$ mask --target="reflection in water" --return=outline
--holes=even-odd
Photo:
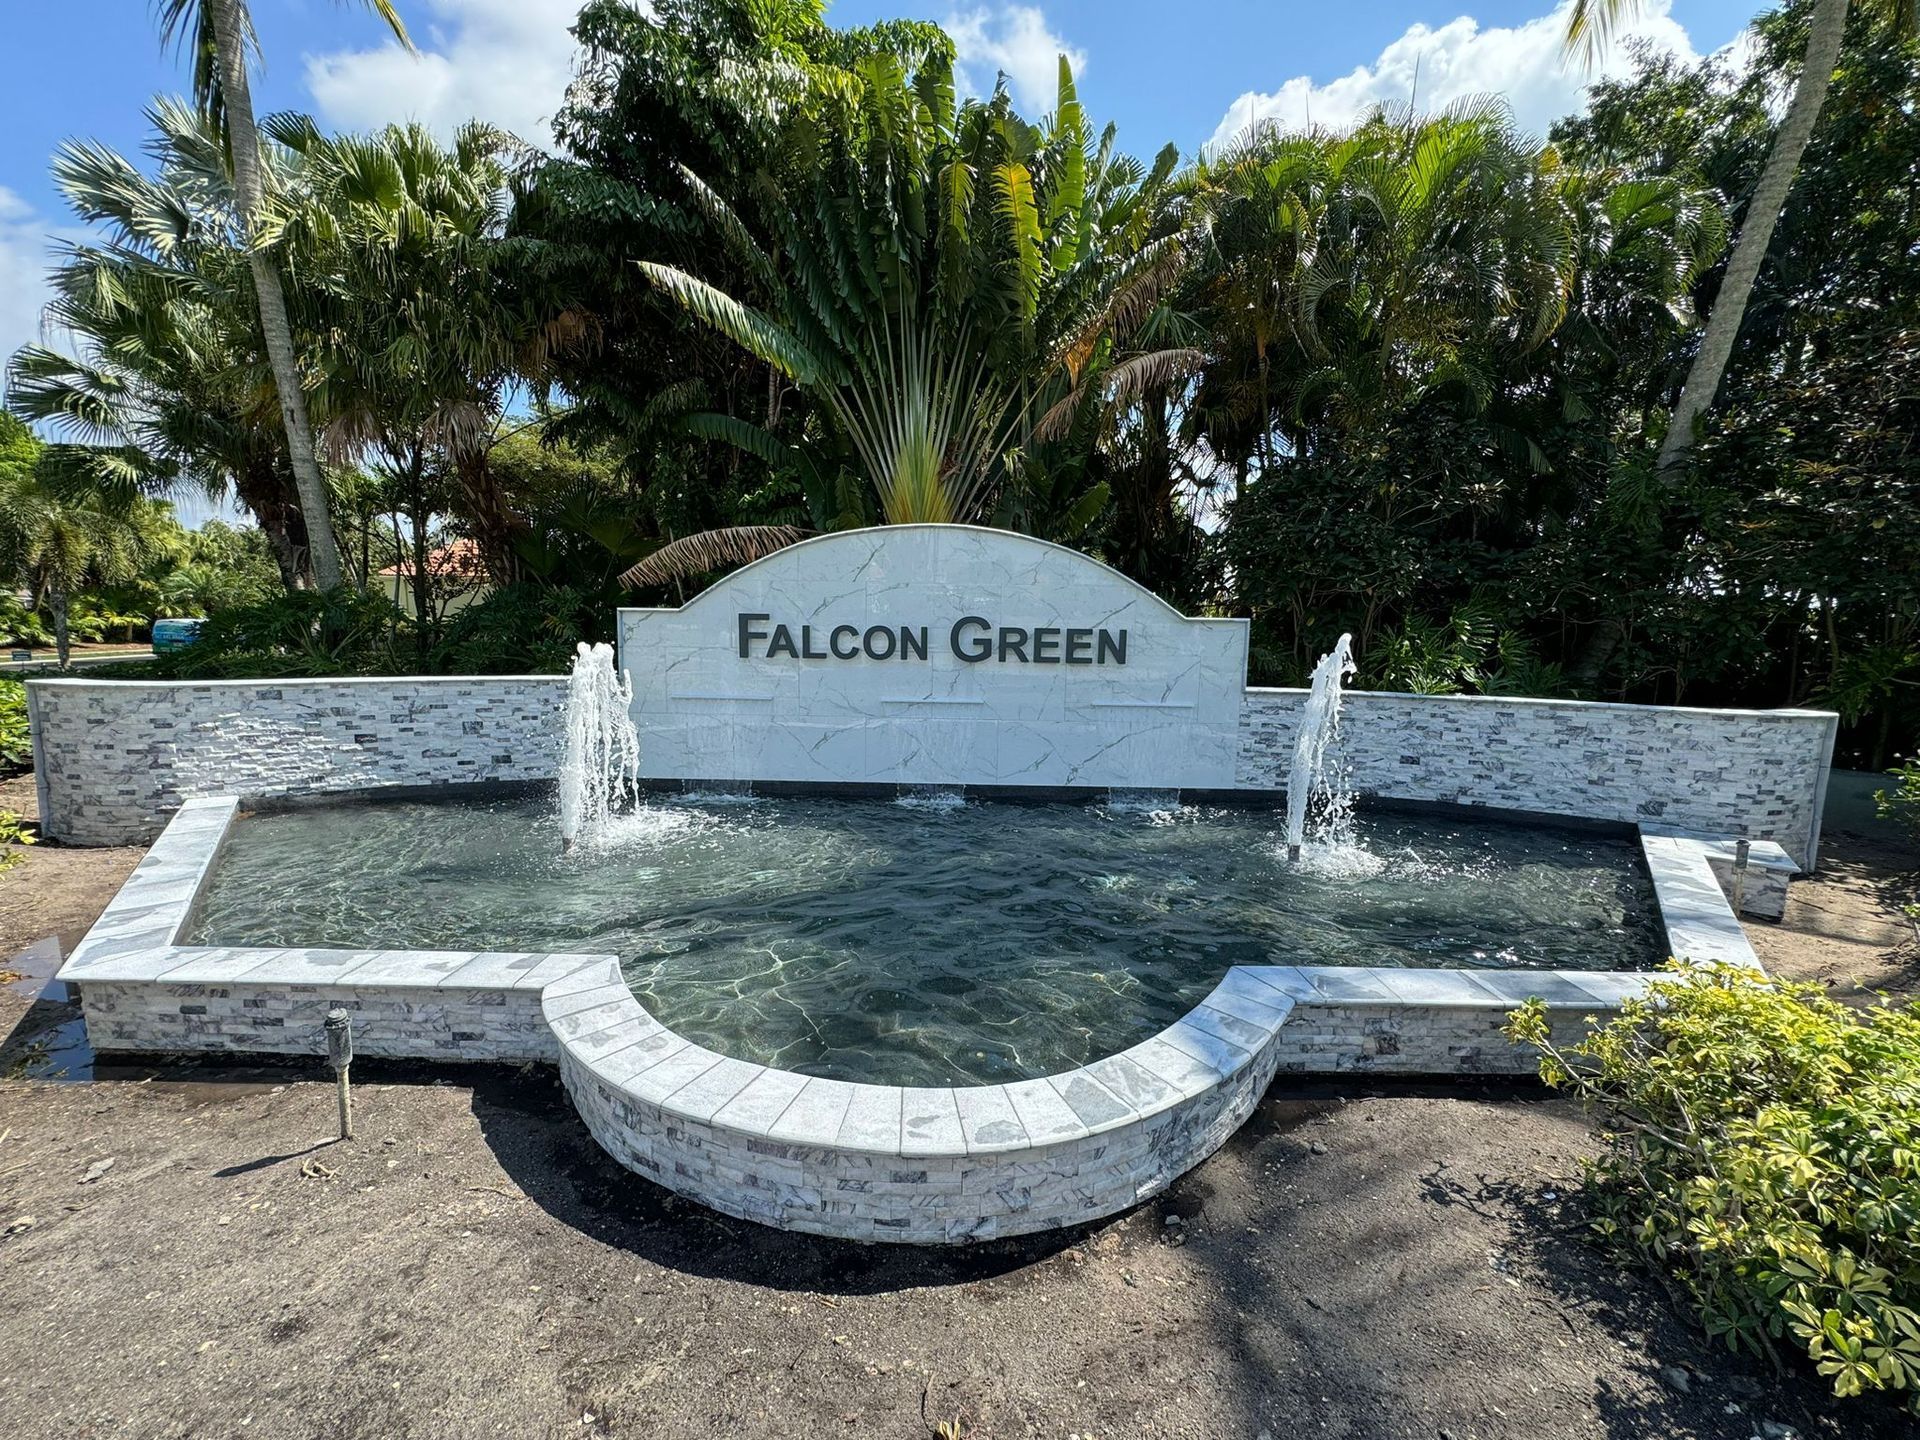
[[[1278,815],[1230,808],[983,803],[904,806],[878,799],[766,798],[744,805],[681,795],[614,818],[574,855],[560,855],[549,810],[539,801],[340,805],[244,820],[221,858],[198,922],[198,943],[587,951],[619,954],[636,993],[664,1022],[713,1049],[810,1073],[874,1082],[943,1084],[997,1081],[1051,1073],[1126,1047],[1180,1017],[1236,963],[1625,969],[1652,965],[1658,953],[1653,896],[1628,842],[1590,833],[1399,817],[1362,819],[1358,838],[1378,872],[1287,864]]]

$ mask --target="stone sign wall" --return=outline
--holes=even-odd
[[[1234,783],[1246,665],[1246,621],[1186,618],[1144,588],[1078,552],[1006,532],[958,526],[898,526],[821,536],[742,568],[678,609],[620,612],[620,667],[633,675],[643,774],[695,780],[1117,787],[1230,788]]]
[[[822,537],[745,567],[679,609],[620,612],[621,665],[633,674],[643,773],[658,780],[972,785],[1273,792],[1283,788],[1304,692],[1245,688],[1246,623],[1188,618],[1091,558],[1025,537],[963,527],[891,527]],[[46,834],[79,844],[147,841],[184,799],[215,795],[266,798],[553,777],[566,681],[554,676],[255,682],[128,682],[94,679],[31,680],[28,689]],[[1377,795],[1666,826],[1777,842],[1804,866],[1813,863],[1836,719],[1826,712],[1704,710],[1505,698],[1351,693],[1343,746],[1356,788]]]
[[[1803,868],[1812,869],[1838,717],[1828,712],[1711,710],[1538,699],[1350,692],[1345,702],[1341,752],[1357,791],[1398,799],[1444,802],[1637,823],[1778,842]],[[1236,786],[1243,789],[1284,788],[1304,691],[1254,688],[1246,693]]]

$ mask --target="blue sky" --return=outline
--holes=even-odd
[[[1147,155],[1170,139],[1187,154],[1255,117],[1341,123],[1382,99],[1406,99],[1417,71],[1423,103],[1491,89],[1508,95],[1521,122],[1537,130],[1577,103],[1586,72],[1561,61],[1553,0],[1400,0],[1391,4],[1303,4],[1293,0],[1043,0],[1035,5],[908,0],[836,0],[828,17],[843,26],[894,14],[941,21],[957,37],[965,79],[985,90],[1004,69],[1021,104],[1036,113],[1048,107],[1057,53],[1068,52],[1080,67],[1082,99],[1097,123],[1118,122],[1122,146]],[[579,0],[398,0],[422,54],[409,58],[387,43],[383,27],[355,6],[327,0],[252,0],[267,63],[255,87],[260,109],[302,108],[341,128],[412,117],[444,129],[475,112],[538,142],[570,71],[572,45],[565,32]],[[49,237],[71,224],[46,175],[48,155],[64,137],[91,137],[132,153],[143,143],[142,107],[153,94],[180,88],[185,74],[178,56],[163,54],[143,0],[64,0],[60,5],[10,6],[8,79],[0,103],[0,356],[35,336]],[[1734,40],[1764,0],[1647,0],[1638,28],[1653,44],[1685,53],[1706,54]]]

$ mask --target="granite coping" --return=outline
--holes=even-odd
[[[1593,1013],[1616,1009],[1654,978],[1650,972],[1411,969],[1269,965],[1235,965],[1197,1006],[1151,1039],[1066,1072],[993,1086],[895,1087],[812,1077],[734,1058],[687,1040],[654,1017],[634,995],[611,954],[182,946],[178,942],[239,809],[235,798],[187,801],[60,972],[63,980],[170,985],[302,986],[419,992],[493,990],[535,995],[565,1057],[621,1097],[745,1141],[875,1156],[952,1159],[1046,1151],[1142,1125],[1226,1083],[1252,1066],[1300,1008],[1507,1011],[1534,997],[1553,1009]],[[1646,830],[1641,839],[1672,953],[1692,960],[1758,964],[1708,864],[1714,840]]]
[[[1736,862],[1738,838],[1658,825],[1641,825],[1642,836],[1678,839],[1694,842],[1715,863],[1731,865]],[[1748,867],[1754,870],[1773,872],[1789,877],[1802,873],[1802,869],[1778,842],[1761,840],[1749,843]]]
[[[1415,704],[1441,699],[1492,705],[1548,709],[1559,708],[1595,712],[1616,711],[1645,714],[1693,716],[1734,716],[1766,720],[1802,721],[1814,718],[1838,722],[1838,712],[1790,707],[1762,709],[1668,705],[1651,706],[1644,703],[1532,696],[1482,695],[1456,695],[1438,696],[1409,691],[1374,691],[1343,687],[1342,698]],[[1311,691],[1300,687],[1249,686],[1245,687],[1248,696],[1307,696]]]
[[[1763,969],[1710,864],[1712,842],[1676,834],[1654,833],[1643,830],[1641,840],[1643,855],[1653,881],[1668,941],[1669,953],[1694,963],[1727,963],[1759,970]]]

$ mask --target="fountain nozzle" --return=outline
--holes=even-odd
[[[1289,844],[1287,847],[1287,858],[1289,863],[1298,863],[1301,857],[1302,847],[1298,844]]]

